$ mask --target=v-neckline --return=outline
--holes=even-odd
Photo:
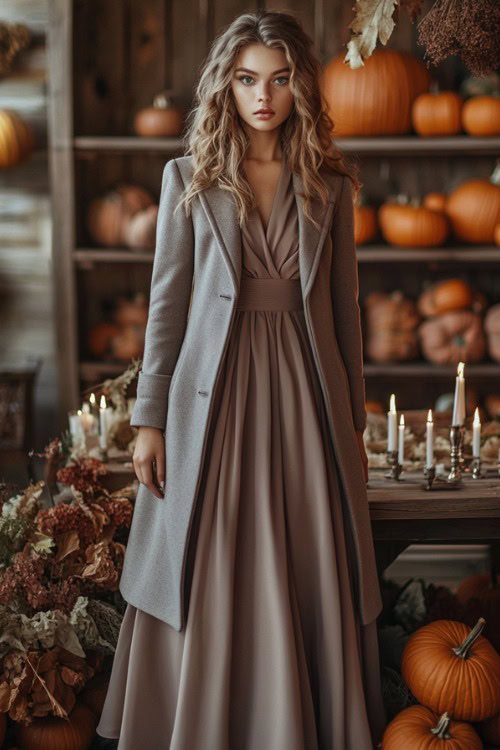
[[[267,227],[264,227],[264,225],[258,206],[255,207],[255,210],[266,240],[267,240],[267,235],[273,216],[277,197],[281,184],[282,177],[283,177],[285,162],[284,158],[282,158],[280,172],[272,202],[271,209],[268,220]]]

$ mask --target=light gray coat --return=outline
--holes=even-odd
[[[174,207],[192,176],[192,156],[171,159],[164,168],[160,201],[145,348],[131,424],[154,426],[165,431],[166,471],[165,498],[157,499],[143,484],[139,486],[120,584],[120,591],[127,601],[181,631],[187,615],[184,598],[187,549],[206,448],[214,394],[236,310],[242,265],[242,246],[236,204],[231,194],[214,185],[198,195],[193,204],[191,217],[186,217],[182,206],[173,214]],[[300,276],[307,327],[327,410],[342,492],[343,509],[349,521],[348,548],[354,567],[355,592],[361,622],[365,624],[375,619],[382,609],[375,559],[365,480],[355,429],[365,429],[366,419],[357,263],[353,229],[353,205],[350,179],[336,173],[324,173],[330,193],[326,208],[314,200],[314,214],[322,229],[316,230],[303,214],[302,178],[293,172],[292,176],[298,211]],[[324,243],[329,231],[332,242]]]

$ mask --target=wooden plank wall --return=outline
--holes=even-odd
[[[57,376],[55,362],[55,344],[53,314],[53,294],[51,267],[51,204],[47,148],[47,95],[46,52],[47,0],[0,0],[0,21],[8,23],[24,23],[31,31],[34,37],[30,48],[16,58],[11,72],[0,80],[0,108],[13,108],[35,129],[36,149],[31,158],[17,167],[0,171],[0,354],[2,362],[23,358],[27,355],[38,355],[43,358],[35,389],[35,448],[40,450],[53,435],[53,417],[57,402]]]

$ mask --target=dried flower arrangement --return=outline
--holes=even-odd
[[[67,491],[57,504],[47,507],[41,503],[46,481],[41,481],[12,496],[12,487],[0,486],[0,712],[8,713],[11,719],[27,726],[39,717],[50,715],[66,718],[74,706],[77,695],[102,666],[105,655],[114,653],[125,603],[118,590],[126,543],[132,519],[135,488],[132,484],[112,493],[100,486],[99,480],[106,472],[105,466],[95,458],[84,458],[55,469],[58,481],[67,485]],[[54,439],[43,454],[57,462],[64,455],[61,441]]]
[[[475,76],[485,76],[493,73],[498,69],[500,62],[500,6],[497,0],[437,0],[418,24],[419,32],[418,43],[426,49],[424,55],[435,65],[450,55],[458,55]],[[398,14],[399,7],[405,7],[413,24],[422,9],[422,0],[357,0],[355,7],[355,16],[349,27],[353,32],[347,45],[348,50],[344,62],[349,62],[352,69],[364,66],[363,59],[371,55],[379,38],[385,46],[395,27],[394,13]]]

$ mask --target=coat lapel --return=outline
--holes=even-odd
[[[227,269],[232,281],[235,294],[239,294],[242,263],[242,252],[241,233],[238,221],[236,204],[231,193],[216,186],[211,187],[198,193],[208,221],[215,236]],[[303,207],[304,199],[297,193],[302,192],[302,176],[292,172],[293,188],[296,196],[299,236],[299,268],[303,299],[305,300],[309,293],[314,279],[320,256],[329,228],[334,205],[334,190],[329,184],[330,196],[324,209],[318,200],[313,200],[313,215],[321,228],[317,229],[305,218]]]

